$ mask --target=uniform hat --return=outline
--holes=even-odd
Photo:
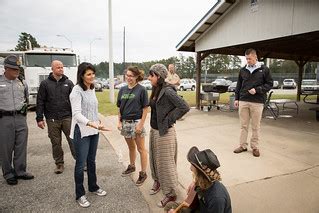
[[[168,71],[165,65],[161,64],[155,64],[151,66],[150,71],[154,72],[156,74],[161,77],[161,78],[166,79]]]
[[[220,167],[220,164],[216,155],[209,149],[203,150],[204,151],[199,151],[197,147],[195,147],[195,146],[191,148],[188,153],[187,156],[188,161],[200,171],[209,179],[207,180],[212,180],[215,174],[215,170],[219,167]]]
[[[5,69],[7,67],[13,69],[19,70],[20,68],[21,62],[20,62],[18,57],[14,55],[10,55],[6,57],[4,61],[4,65]]]

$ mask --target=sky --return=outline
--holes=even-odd
[[[109,61],[108,20],[108,0],[57,0],[53,1],[35,0],[25,0],[21,1],[5,0],[0,0],[0,51],[4,51],[14,49],[18,41],[21,32],[27,32],[36,38],[38,43],[50,47],[70,47],[72,42],[72,47],[80,56],[81,61],[90,61],[90,54],[92,63],[98,63],[102,61]],[[215,3],[215,0],[117,0],[112,0],[113,56],[114,62],[119,63],[123,62],[123,32],[124,26],[126,33],[126,41],[125,62],[139,62],[164,59],[173,56],[177,56],[181,53],[184,55],[193,55],[188,53],[176,51],[176,46]],[[64,35],[59,37],[56,35]]]

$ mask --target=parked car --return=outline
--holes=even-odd
[[[127,86],[127,83],[125,82],[118,84],[115,86],[115,89],[119,89],[125,86]]]
[[[147,90],[151,90],[152,88],[151,82],[148,80],[144,80],[139,83],[147,89]]]
[[[195,90],[196,86],[197,85],[194,85],[190,79],[181,79],[180,81],[180,85],[176,88],[181,91],[186,91],[187,89],[191,89],[192,91]]]
[[[194,86],[195,89],[196,87],[196,80],[194,79],[190,79],[192,86]]]
[[[319,90],[319,85],[316,79],[304,79],[303,81],[302,79],[301,88],[301,92],[306,91],[310,91]]]
[[[236,82],[232,82],[228,88],[228,92],[235,92],[235,91],[237,84],[237,80]]]
[[[101,81],[102,85],[103,88],[107,88],[107,90],[109,86],[107,85],[109,84],[108,80],[105,79]]]
[[[114,78],[114,88],[116,88],[116,84],[117,85],[121,83],[119,80],[120,79]],[[106,82],[107,82],[105,86],[106,89],[109,89],[110,87],[110,79],[107,79]]]
[[[232,83],[232,81],[221,78],[218,78],[216,79],[212,82],[214,86],[215,85],[228,86]]]
[[[298,86],[297,85],[294,79],[284,79],[283,82],[283,89],[290,88],[290,89],[294,89]]]
[[[279,87],[279,82],[277,81],[273,81],[273,87],[271,88],[275,89],[279,89],[280,85]]]
[[[102,92],[103,90],[102,84],[100,82],[96,81],[94,81],[94,87],[96,92]]]

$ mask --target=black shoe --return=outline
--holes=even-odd
[[[17,185],[18,183],[18,179],[17,181],[16,177],[11,177],[13,178],[6,179],[7,184],[10,185]]]
[[[17,176],[16,179],[30,180],[35,178],[34,177],[32,174],[28,173],[25,174],[21,176]]]

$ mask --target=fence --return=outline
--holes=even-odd
[[[233,73],[229,74],[207,74],[205,77],[205,74],[201,74],[201,83],[210,83],[214,81],[215,79],[220,78],[225,78],[225,79],[233,81],[237,81],[238,77],[238,73]],[[294,79],[297,83],[298,79],[298,73],[271,73],[273,80],[277,81],[281,84],[282,83],[284,79]],[[303,79],[316,79],[316,73],[304,73]],[[196,75],[194,75],[194,79],[196,79]]]

